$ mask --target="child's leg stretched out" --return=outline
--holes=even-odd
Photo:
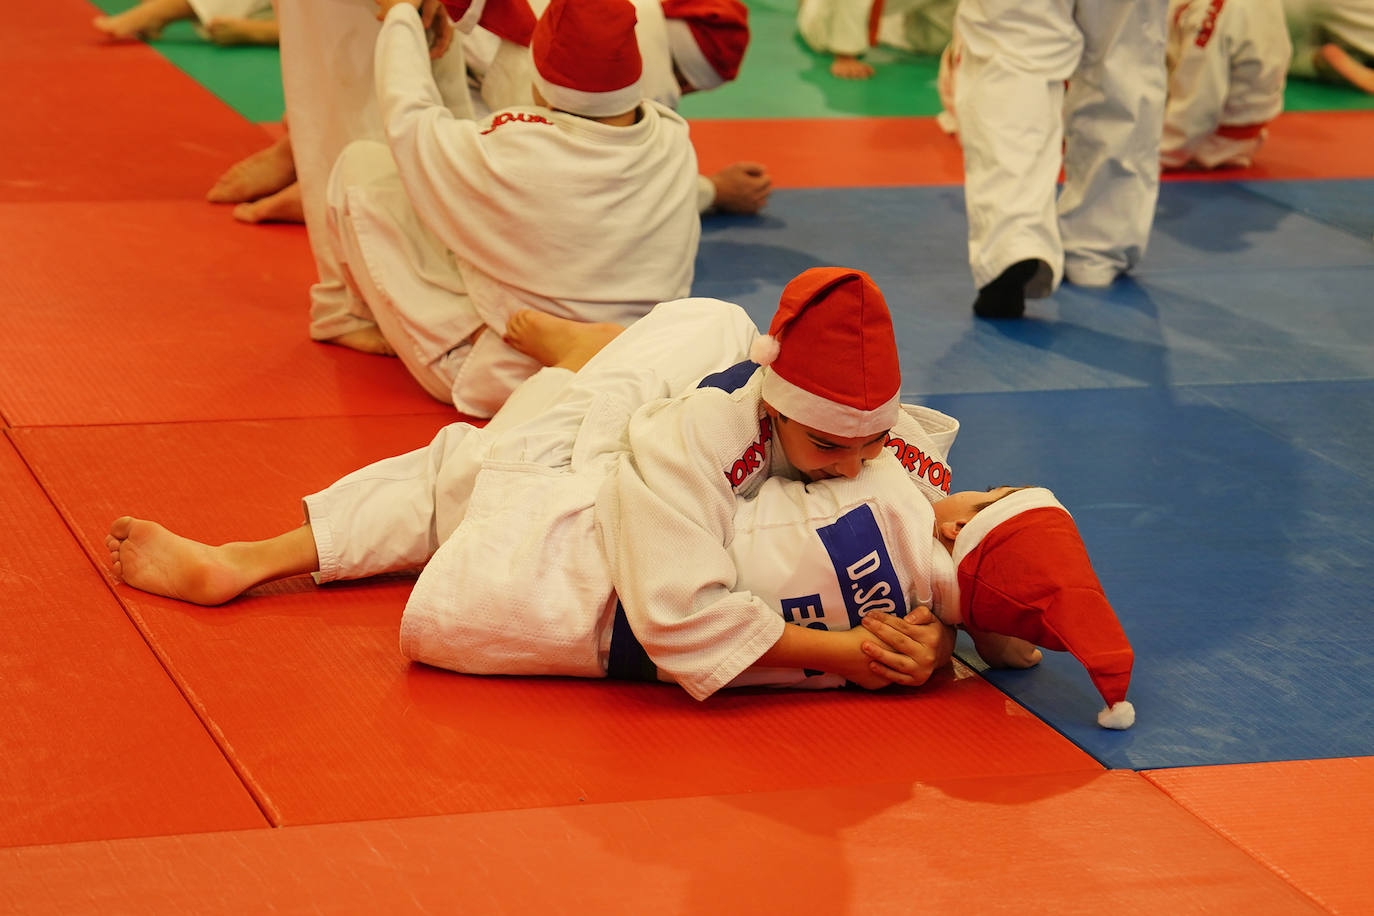
[[[318,571],[319,565],[314,537],[308,524],[269,539],[252,542],[234,542],[213,546],[178,536],[158,523],[126,516],[115,520],[106,539],[114,572],[127,584],[147,592],[203,605],[219,605],[263,582]]]

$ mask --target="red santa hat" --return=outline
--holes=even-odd
[[[963,623],[979,629],[1024,639],[1046,649],[1071,652],[1086,669],[1108,706],[1097,715],[1100,726],[1124,730],[1134,723],[1134,707],[1125,697],[1133,664],[1133,651],[1094,572],[1076,526],[1067,511],[1046,488],[1028,488],[1011,493],[974,515],[956,537],[953,550]]]
[[[895,424],[900,406],[900,363],[890,314],[881,291],[865,272],[845,268],[825,267],[806,270],[785,286],[767,335],[755,339],[749,358],[765,367],[761,397],[779,413],[825,433],[848,438],[868,437],[889,429]]]
[[[502,38],[522,46],[529,46],[536,20],[527,0],[443,0],[443,4],[458,31],[468,35],[475,27],[480,26]]]
[[[636,12],[629,0],[553,0],[537,22],[531,39],[531,51],[535,69],[533,83],[551,107],[587,117],[605,117],[630,111],[642,100],[640,81],[642,62],[635,34]]]
[[[749,41],[748,10],[740,0],[663,0],[662,7],[666,22],[671,56],[678,70],[694,90],[708,90],[735,79]]]

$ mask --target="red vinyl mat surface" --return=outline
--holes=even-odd
[[[1356,915],[1374,912],[1374,887],[1362,863],[1374,862],[1374,796],[1369,789],[1374,780],[1374,756],[1275,762],[1148,771],[1145,775],[1189,811],[1331,912]]]
[[[0,206],[0,236],[6,239],[6,257],[25,268],[0,278],[0,307],[9,319],[0,347],[0,411],[12,426],[60,425],[423,412],[452,418],[453,409],[426,396],[398,361],[311,341],[308,337],[308,289],[315,273],[303,227],[238,225],[224,210],[198,201],[15,204]],[[81,226],[80,251],[73,248],[73,231]]]
[[[0,738],[4,761],[0,781],[0,846],[62,843],[87,839],[265,827],[267,823],[211,737],[86,558],[6,438],[0,437],[0,530],[10,533],[0,554],[0,574],[5,622],[0,654]],[[0,912],[21,912],[23,908],[0,906]]]
[[[401,578],[318,588],[305,577],[284,582],[219,608],[197,608],[118,586],[115,591],[182,689],[222,737],[223,747],[276,825],[848,784],[859,774],[881,774],[884,779],[1101,770],[1096,762],[967,670],[921,691],[883,693],[742,691],[698,704],[672,685],[468,677],[409,664],[398,651],[398,623],[411,580]],[[116,515],[133,514],[161,521],[180,533],[211,542],[264,537],[300,523],[300,497],[367,461],[426,443],[438,424],[424,417],[15,430],[22,453],[94,558],[103,556],[102,534]]]
[[[1309,914],[1323,911],[1130,771],[1040,774],[1021,778],[953,778],[914,783],[891,781],[887,772],[850,786],[383,821],[0,852],[0,907],[30,914],[104,912],[235,914],[244,912],[681,913],[1108,913],[1118,916],[1198,913]]]

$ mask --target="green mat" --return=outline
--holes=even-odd
[[[730,119],[932,116],[941,109],[935,89],[938,59],[879,47],[865,58],[876,67],[875,77],[866,81],[842,81],[829,75],[829,57],[812,53],[798,38],[795,26],[796,0],[748,0],[752,39],[738,80],[712,92],[689,94],[680,106],[687,118]],[[176,23],[151,45],[170,61],[250,121],[279,121],[283,112],[278,53],[274,47],[217,47],[200,38],[190,23]],[[1348,87],[1294,79],[1285,93],[1287,111],[1374,109],[1374,97]],[[129,0],[93,0],[107,14],[130,7]]]

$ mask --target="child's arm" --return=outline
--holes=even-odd
[[[863,618],[862,626],[846,631],[827,631],[792,625],[785,626],[777,642],[760,656],[755,665],[769,667],[818,670],[837,675],[865,689],[877,689],[893,683],[909,686],[923,685],[935,670],[950,661],[954,643],[954,631],[934,618],[926,607],[915,607],[904,618],[873,612]]]

